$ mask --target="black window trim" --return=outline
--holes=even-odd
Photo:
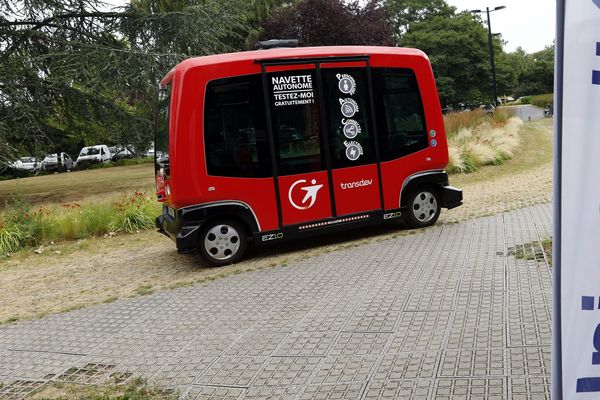
[[[202,130],[202,135],[201,139],[204,152],[203,156],[204,160],[204,166],[207,177],[220,178],[231,178],[254,179],[270,179],[274,177],[273,175],[262,177],[243,177],[237,176],[215,175],[209,173],[206,138],[206,110],[208,90],[210,84],[217,81],[225,79],[248,77],[260,77],[261,73],[250,73],[244,74],[226,76],[222,76],[206,81],[203,92],[204,99],[203,100],[203,108],[201,112],[202,118],[201,128]],[[269,156],[272,161],[273,155],[270,145],[273,141],[269,136],[269,121],[268,118],[265,125],[267,132],[267,139],[269,147]],[[238,83],[226,85],[227,86],[238,86],[243,84]],[[265,117],[269,112],[269,110],[265,110]],[[272,168],[270,172],[274,172]],[[250,85],[247,82],[246,85]]]
[[[423,133],[427,141],[427,146],[421,149],[405,154],[387,159],[378,158],[380,163],[395,161],[408,156],[419,152],[425,150],[429,147],[429,141],[427,125],[427,117],[425,113],[424,104],[421,89],[418,82],[416,73],[412,68],[404,67],[393,67],[387,66],[383,67],[374,68],[381,71],[379,77],[382,81],[382,86],[384,83],[385,76],[398,76],[407,75],[412,78],[415,86],[414,90],[418,97],[419,103],[419,109],[423,122],[423,131],[410,131],[415,132]],[[390,93],[411,93],[408,91],[404,91],[397,89],[390,91]],[[380,111],[385,112],[385,107],[382,107]],[[385,122],[385,129],[390,129]],[[372,86],[375,82],[371,82]],[[381,115],[377,116],[381,118]],[[379,131],[378,136],[379,138]]]

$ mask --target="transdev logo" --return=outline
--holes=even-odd
[[[305,184],[308,182],[304,179],[301,179],[294,182],[290,187],[288,194],[288,198],[291,205],[295,208],[299,210],[305,210],[311,208],[315,204],[317,197],[318,193],[323,186],[323,184],[316,184],[316,180],[314,179],[311,180],[311,185],[299,186],[301,184]],[[298,190],[306,192],[299,206],[294,200],[293,194],[297,186]]]
[[[345,183],[340,183],[341,190],[342,189],[347,189],[358,188],[362,187],[369,186],[373,183],[373,179],[361,179],[363,180],[353,182]]]

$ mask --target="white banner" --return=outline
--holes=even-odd
[[[600,73],[600,0],[565,0],[564,5],[564,32],[562,74],[562,137],[558,164],[560,169],[560,235],[556,244],[560,247],[558,264],[560,279],[556,284],[560,285],[560,322],[561,354],[552,354],[561,362],[562,376],[552,378],[562,378],[562,399],[600,400]]]

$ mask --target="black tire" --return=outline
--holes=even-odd
[[[236,219],[215,219],[205,224],[199,233],[197,241],[197,249],[201,256],[212,266],[218,267],[235,263],[242,259],[247,249],[248,243],[248,236],[244,225]]]
[[[404,220],[407,225],[412,228],[421,228],[433,225],[439,217],[441,209],[441,204],[439,195],[437,190],[430,186],[422,186],[410,192],[407,203],[406,211]]]

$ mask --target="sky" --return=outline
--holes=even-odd
[[[551,0],[445,0],[451,5],[456,7],[458,11],[480,9],[485,10],[486,6],[492,9],[501,5],[507,8],[490,13],[492,33],[501,33],[503,38],[506,42],[504,50],[512,53],[519,45],[528,53],[536,52],[553,43],[555,36],[555,14],[556,2]],[[483,17],[485,23],[487,18],[484,12]]]
[[[492,33],[501,33],[503,38],[506,42],[504,50],[510,53],[520,46],[528,53],[532,53],[542,50],[545,46],[552,45],[555,37],[555,11],[556,5],[555,0],[445,0],[451,5],[456,7],[458,11],[489,8],[493,9],[498,6],[506,6],[506,9],[495,11],[490,14]],[[106,3],[119,6],[126,4],[128,0],[104,0]],[[484,23],[486,18],[484,13]]]

